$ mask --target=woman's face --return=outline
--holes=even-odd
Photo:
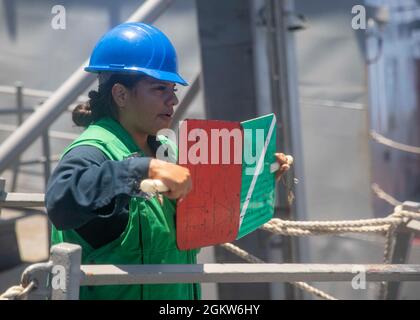
[[[174,106],[178,104],[178,100],[176,94],[175,84],[170,82],[162,81],[149,77],[144,77],[130,90],[126,90],[126,95],[122,103],[119,107],[119,120],[132,130],[138,133],[143,133],[151,135],[155,135],[159,130],[170,127],[174,110]]]

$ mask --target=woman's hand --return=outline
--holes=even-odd
[[[191,191],[192,187],[192,180],[188,169],[178,165],[156,159],[151,159],[149,167],[149,178],[154,179],[160,180],[166,185],[169,191],[162,194],[166,195],[169,199],[179,199],[184,197]]]
[[[279,181],[284,173],[288,171],[289,170],[291,165],[293,162],[293,157],[289,155],[286,155],[282,153],[275,153],[275,157],[277,162],[279,165],[279,170],[276,171],[276,181]]]

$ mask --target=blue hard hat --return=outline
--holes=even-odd
[[[175,49],[168,38],[157,28],[147,24],[130,22],[118,25],[103,36],[96,45],[91,55],[89,64],[84,70],[88,72],[97,73],[107,72],[116,73],[141,73],[163,81],[178,83],[182,85],[189,85],[178,73],[177,58]]]

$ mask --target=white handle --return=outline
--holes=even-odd
[[[144,192],[165,192],[169,191],[169,189],[162,181],[155,179],[146,179],[142,181],[140,185],[140,189]]]

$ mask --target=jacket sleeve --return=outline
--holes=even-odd
[[[106,158],[102,151],[92,146],[78,146],[68,152],[60,161],[52,174],[48,183],[45,199],[48,216],[58,230],[75,229],[84,225],[95,218],[102,217],[106,218],[120,214],[126,206],[131,196],[140,196],[138,189],[139,182],[147,177],[151,158],[141,157],[134,157],[119,161],[113,161]]]

